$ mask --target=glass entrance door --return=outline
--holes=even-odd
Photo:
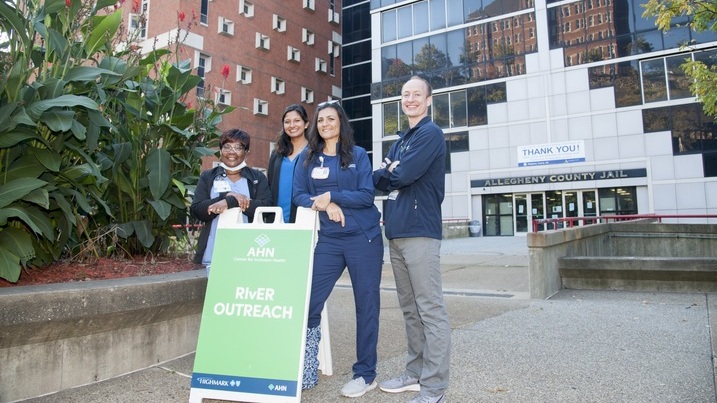
[[[544,193],[534,193],[530,195],[529,217],[528,221],[532,224],[533,219],[545,219],[544,202]],[[545,224],[540,224],[538,227],[538,231],[545,230]]]
[[[526,194],[514,194],[515,217],[516,227],[515,229],[516,233],[527,233],[529,230],[530,221],[528,218],[528,200]]]
[[[565,213],[565,217],[579,217],[578,191],[565,191],[564,194],[564,205],[563,203]]]
[[[585,190],[581,192],[582,200],[581,206],[582,208],[582,216],[587,217],[592,217],[597,216],[597,190]],[[590,220],[586,220],[583,224],[590,224],[595,221]]]

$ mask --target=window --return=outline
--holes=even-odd
[[[148,13],[149,7],[148,0],[142,0],[139,14],[130,14],[130,23],[129,32],[133,33],[138,31],[137,36],[138,39],[147,39],[147,29]]]
[[[274,77],[272,77],[271,90],[272,93],[277,93],[275,94],[281,95],[285,93],[285,81],[281,79]]]
[[[314,101],[314,91],[305,87],[301,87],[301,101],[308,104],[312,104]]]
[[[239,13],[243,15],[248,18],[252,18],[254,15],[254,5],[252,2],[245,0],[240,0]]]
[[[223,17],[219,17],[218,26],[218,33],[228,35],[234,35],[234,22],[230,20]]]
[[[217,88],[215,99],[215,103],[219,105],[231,105],[231,92],[227,90],[221,88]]]
[[[256,48],[267,50],[271,49],[270,48],[270,40],[269,36],[261,34],[262,33],[257,32],[256,35]]]
[[[315,71],[320,72],[326,73],[328,69],[327,68],[327,63],[324,59],[316,58],[315,61]]]
[[[311,11],[315,11],[315,0],[303,0],[303,8]]]
[[[334,0],[330,0],[329,2],[328,15],[328,22],[333,22],[331,23],[339,24],[339,13],[336,11],[335,6],[335,2]]]
[[[201,78],[201,81],[197,85],[197,96],[202,97],[204,96],[205,83],[204,79],[207,72],[211,71],[211,57],[205,54],[198,53],[196,62],[197,76]]]
[[[328,41],[328,54],[333,56],[334,57],[339,57],[340,55],[340,44],[338,44],[332,41]]]
[[[302,42],[308,45],[314,46],[315,37],[315,34],[311,31],[303,27],[302,32]]]
[[[336,64],[336,60],[340,55],[340,45],[334,42],[330,41],[328,43],[328,54],[330,55],[329,60],[328,73],[333,76],[335,73]]]
[[[200,23],[204,25],[208,25],[208,1],[210,0],[201,0],[200,11]]]
[[[254,98],[254,109],[253,113],[256,115],[268,115],[268,103],[267,101],[256,98]]]
[[[237,76],[236,81],[241,83],[242,84],[250,84],[252,81],[252,69],[239,65],[237,65]]]
[[[129,14],[129,31],[132,35],[132,33],[136,33],[138,39],[146,39],[146,17],[139,14]]]
[[[289,45],[287,48],[287,60],[296,62],[300,62],[300,50]]]
[[[274,13],[273,18],[273,29],[279,32],[285,32],[286,30],[286,19]]]

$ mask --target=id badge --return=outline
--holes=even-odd
[[[314,167],[311,174],[312,179],[327,179],[329,176],[329,168],[327,167]]]
[[[389,193],[388,198],[390,200],[396,200],[399,194],[399,190],[394,190]]]
[[[214,190],[218,193],[228,192],[232,190],[228,182],[223,180],[221,181],[215,181],[214,184]]]

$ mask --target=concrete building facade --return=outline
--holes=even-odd
[[[377,167],[390,146],[398,137],[395,132],[407,129],[407,120],[400,110],[400,85],[414,73],[428,77],[434,88],[431,116],[444,130],[449,153],[446,163],[446,197],[442,207],[445,220],[479,220],[484,236],[524,235],[532,231],[532,219],[637,214],[717,214],[717,132],[712,118],[705,115],[689,88],[690,80],[679,67],[686,59],[701,60],[710,65],[716,64],[717,35],[713,32],[695,32],[686,27],[687,17],[675,22],[671,30],[664,33],[656,29],[654,19],[644,18],[640,0],[424,0],[412,1],[372,0],[371,4],[372,102],[373,162]]]
[[[140,30],[141,45],[147,51],[168,46],[181,40],[179,59],[191,59],[192,66],[203,80],[196,94],[221,106],[230,105],[237,109],[223,117],[220,129],[240,128],[248,132],[252,140],[247,162],[258,168],[266,168],[278,133],[282,128],[281,118],[286,107],[294,103],[303,104],[311,118],[318,103],[341,97],[341,0],[238,0],[234,1],[208,0],[127,0],[132,2],[125,12],[128,30]]]

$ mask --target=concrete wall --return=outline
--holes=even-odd
[[[37,396],[125,374],[185,355],[195,350],[206,284],[205,270],[134,278],[7,288],[0,288],[0,398],[0,402],[8,402]]]
[[[703,224],[664,224],[642,221],[600,224],[528,234],[527,242],[529,250],[529,281],[531,298],[548,298],[561,290],[562,284],[558,268],[559,257],[580,256],[620,256],[685,257],[717,257],[717,225]]]

